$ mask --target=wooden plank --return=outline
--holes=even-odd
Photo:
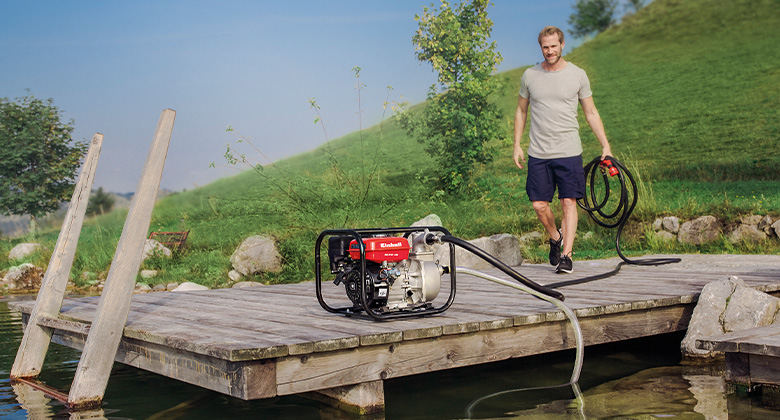
[[[162,174],[175,118],[175,111],[166,108],[161,114],[152,144],[121,235],[108,275],[101,299],[76,372],[69,396],[69,405],[73,407],[81,407],[97,405],[102,400],[128,314],[136,277],[141,261],[144,242],[149,228],[151,216]]]
[[[272,397],[276,396],[275,371],[275,363],[270,359],[245,362],[231,362],[221,359],[174,349],[168,347],[123,337],[118,347],[115,357],[116,361],[204,388],[246,400]],[[53,342],[77,349],[83,349],[88,339],[83,335],[57,330],[53,337]]]
[[[573,348],[574,344],[573,331],[568,322],[550,322],[542,324],[439,337],[435,339],[404,342],[387,345],[357,348],[326,353],[301,356],[288,356],[276,360],[278,395],[286,395],[447,369]],[[587,318],[580,321],[586,344],[590,345],[682,330],[686,327],[693,309],[685,305],[658,309]]]
[[[11,378],[35,377],[40,374],[51,339],[52,329],[39,325],[38,320],[42,317],[56,316],[60,311],[73,261],[92,187],[104,136],[97,132],[92,139],[68,209],[38,295],[32,314],[33,321],[25,331],[10,373]]]

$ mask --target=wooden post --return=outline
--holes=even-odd
[[[93,137],[58,238],[38,295],[37,300],[20,345],[10,374],[11,378],[35,377],[39,375],[51,340],[52,329],[38,325],[38,321],[42,316],[55,317],[59,315],[66,288],[91,191],[104,136],[97,132]]]
[[[371,414],[383,412],[385,408],[384,392],[383,387],[383,379],[370,382],[366,382],[355,385],[345,386],[317,391],[306,394],[311,398],[318,400],[341,410],[361,415]]]
[[[141,263],[143,247],[149,227],[152,213],[163,170],[175,118],[175,111],[166,108],[161,114],[152,144],[128,214],[106,282],[69,394],[68,405],[75,409],[86,408],[99,405],[102,400],[128,315],[137,273]]]

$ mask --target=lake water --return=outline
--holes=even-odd
[[[424,375],[389,380],[385,382],[387,412],[367,419],[406,420],[460,419],[612,419],[616,420],[685,419],[779,419],[780,412],[764,407],[759,399],[727,393],[727,385],[717,373],[681,366],[678,347],[682,335],[672,334],[663,337],[587,348],[580,382],[581,398],[577,398],[572,387],[523,391],[517,389],[565,383],[571,375],[574,352],[563,352]],[[6,298],[0,299],[0,419],[101,419],[315,419],[320,420],[356,418],[304,397],[293,396],[254,401],[243,401],[119,364],[114,367],[101,409],[84,413],[69,413],[63,405],[25,387],[11,384],[8,377],[22,334],[20,316],[8,310]],[[63,390],[69,388],[78,362],[79,352],[53,343],[40,378],[48,384]]]

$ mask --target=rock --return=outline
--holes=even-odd
[[[759,242],[767,239],[767,235],[762,231],[758,230],[757,226],[753,225],[741,224],[730,235],[730,240],[732,243],[745,242]]]
[[[140,274],[142,278],[153,278],[157,276],[158,272],[157,270],[141,270]]]
[[[663,219],[659,218],[658,218],[653,222],[652,227],[653,231],[660,231],[663,227]]]
[[[171,282],[166,285],[166,290],[168,291],[172,291],[176,289],[179,285],[179,283]]]
[[[236,282],[240,281],[243,277],[243,275],[237,271],[235,270],[231,270],[228,274],[228,276],[231,281]]]
[[[775,235],[779,238],[780,238],[780,219],[776,221],[771,225]]]
[[[544,236],[541,232],[534,231],[524,235],[519,238],[519,242],[524,246],[535,244],[541,244],[543,240]]]
[[[206,286],[205,286],[191,282],[184,282],[179,285],[175,289],[171,290],[174,292],[191,291],[195,291],[208,290],[210,289]]]
[[[257,235],[245,239],[234,252],[230,259],[232,265],[235,270],[245,276],[256,273],[263,272],[280,272],[282,269],[282,258],[277,250],[274,239],[266,235]]]
[[[740,218],[742,224],[748,225],[757,226],[759,222],[763,219],[763,216],[759,215],[750,215],[748,216],[744,216]]]
[[[678,240],[682,243],[686,243],[695,245],[699,245],[716,240],[720,234],[721,230],[720,224],[714,216],[702,216],[692,221],[688,221],[682,224],[679,231]]]
[[[167,289],[166,285],[160,284],[156,284],[152,289],[153,292],[157,292],[166,291]]]
[[[522,264],[522,258],[519,240],[511,234],[498,234],[490,237],[484,237],[467,241],[510,266],[517,266]],[[457,246],[455,246],[455,265],[479,270],[493,268],[491,264],[467,250]],[[448,246],[440,246],[435,252],[435,259],[439,260],[443,265],[449,265],[449,255]]]
[[[425,217],[413,223],[410,227],[417,227],[438,226],[442,226],[442,222],[439,216],[435,214],[430,214]]]
[[[738,285],[728,302],[728,304],[723,316],[723,328],[725,332],[739,331],[743,330],[772,324],[774,320],[775,314],[780,306],[780,299],[774,297],[743,285]]]
[[[8,256],[9,260],[21,259],[38,251],[47,249],[40,244],[36,243],[20,243],[11,249]]]
[[[492,235],[489,239],[493,241],[495,245],[494,247],[495,251],[494,256],[507,265],[512,266],[520,266],[523,260],[521,252],[519,240],[516,236],[505,233]]]
[[[663,220],[663,228],[664,230],[669,232],[676,233],[678,232],[680,227],[678,218],[674,216],[670,216],[668,217],[664,217]]]
[[[710,359],[720,357],[720,353],[712,352],[695,348],[696,339],[723,334],[724,330],[720,319],[725,312],[728,300],[738,285],[744,286],[744,282],[739,278],[732,276],[727,279],[708,283],[702,290],[689,322],[687,333],[681,343],[681,352],[684,357],[703,359]]]
[[[6,286],[11,290],[28,290],[40,288],[44,272],[41,268],[29,263],[25,263],[18,266],[10,267],[8,271],[2,279],[2,284]]]
[[[677,236],[670,232],[665,230],[663,230],[655,232],[656,237],[661,240],[666,242],[675,241],[677,238]]]
[[[159,256],[169,258],[173,255],[171,250],[155,240],[151,239],[146,239],[144,244],[142,260],[146,260],[152,256]]]
[[[264,286],[264,284],[258,282],[248,281],[244,281],[236,283],[231,287],[234,288],[244,288],[249,287]]]
[[[144,283],[137,283],[135,288],[134,293],[147,293],[151,291],[152,290],[150,286],[148,284]]]
[[[762,218],[757,225],[758,230],[762,231],[768,235],[771,235],[772,231],[772,225],[773,221],[771,217],[768,215]]]
[[[86,281],[97,280],[97,274],[93,272],[90,272],[86,271],[81,273],[81,279]]]

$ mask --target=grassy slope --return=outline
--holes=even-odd
[[[777,147],[780,130],[780,57],[775,46],[780,35],[772,29],[780,26],[777,0],[659,0],[572,52],[567,59],[588,70],[595,100],[607,128],[615,154],[647,182],[637,218],[647,222],[664,213],[689,217],[709,212],[729,217],[751,212],[780,214],[780,151]],[[431,212],[441,215],[444,225],[456,235],[469,238],[501,232],[520,234],[539,228],[524,192],[525,176],[511,165],[509,133],[523,67],[497,75],[505,82],[504,94],[497,99],[507,115],[507,138],[495,141],[496,161],[477,170],[469,195],[458,198],[447,197],[431,183],[431,159],[390,120],[379,126],[332,141],[329,145],[284,161],[263,171],[267,178],[250,171],[163,200],[156,206],[151,230],[191,230],[188,251],[170,261],[149,261],[146,266],[163,270],[159,282],[190,280],[217,287],[229,271],[229,256],[243,237],[266,232],[279,238],[286,265],[284,273],[261,280],[273,282],[297,281],[311,278],[313,242],[319,232],[327,228],[407,225]],[[107,270],[126,212],[117,212],[86,224],[73,272]],[[656,244],[638,237],[623,246],[653,252],[777,252],[777,246],[735,249],[725,242],[702,248]],[[584,221],[580,231],[595,230],[594,239],[578,242],[577,259],[612,255],[612,232],[603,232]],[[600,152],[583,118],[581,122],[586,160]],[[334,175],[333,155],[350,182]],[[545,249],[537,247],[526,257],[541,258]],[[53,247],[56,231],[44,239]]]

